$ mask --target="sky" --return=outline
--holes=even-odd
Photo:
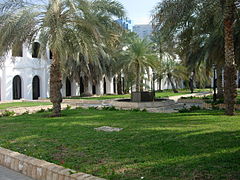
[[[146,24],[150,22],[151,12],[154,8],[157,3],[161,2],[161,0],[118,0],[119,2],[123,4],[127,12],[127,17],[132,20],[134,24]]]

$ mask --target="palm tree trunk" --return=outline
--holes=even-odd
[[[117,80],[117,91],[119,95],[123,94],[122,82],[122,78],[121,71],[118,75]]]
[[[60,66],[60,60],[57,52],[53,50],[53,56],[52,63],[50,69],[50,100],[53,104],[53,111],[52,115],[53,117],[57,117],[61,115],[61,110],[62,96],[61,92],[62,84],[62,78]]]
[[[217,66],[217,98],[219,99],[223,99],[224,97],[223,82],[222,70],[222,66]]]
[[[226,115],[234,115],[235,111],[234,107],[236,102],[237,90],[236,80],[237,78],[237,73],[235,61],[234,46],[233,30],[234,18],[234,10],[235,12],[234,5],[234,0],[227,0],[225,1],[224,20],[225,42],[225,58],[224,79],[224,100],[226,107]]]
[[[161,77],[158,79],[159,85],[158,91],[162,91],[162,79]]]
[[[178,93],[177,89],[176,89],[175,85],[172,80],[172,78],[170,74],[166,75],[168,76],[168,79],[171,85],[172,89],[174,93]]]
[[[138,63],[136,63],[136,92],[140,92],[141,87],[140,86],[140,80],[141,82],[140,75],[140,67]]]

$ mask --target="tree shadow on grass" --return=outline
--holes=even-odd
[[[183,118],[177,114],[157,114],[143,113],[100,111],[91,110],[91,111],[84,110],[76,111],[65,111],[66,117],[43,119],[39,114],[7,118],[0,122],[0,141],[3,146],[23,153],[32,156],[52,162],[57,163],[63,166],[110,179],[140,179],[141,175],[147,179],[233,179],[239,177],[240,143],[240,128],[237,123],[230,124],[236,120],[230,118],[220,117],[216,119],[207,118],[208,115],[183,116]],[[124,127],[123,131],[116,133],[98,132],[93,129],[98,125],[108,125]],[[222,127],[219,122],[225,123]]]

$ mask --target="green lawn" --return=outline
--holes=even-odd
[[[67,99],[79,99],[96,100],[105,100],[109,99],[124,98],[130,98],[130,95],[128,94],[124,94],[126,95],[105,95],[98,97],[76,97],[64,98]],[[165,90],[162,92],[156,92],[156,97],[159,98],[174,96],[184,95],[186,94],[190,94],[190,91],[187,89],[181,89],[183,90],[179,90],[179,93],[175,93],[171,90]],[[208,89],[196,89],[195,92],[207,92],[210,90]]]
[[[14,102],[10,103],[4,103],[0,104],[0,109],[4,109],[18,107],[31,107],[36,106],[47,105],[51,105],[51,103],[49,102]]]
[[[142,177],[147,180],[186,179],[239,179],[240,175],[240,116],[229,117],[222,115],[222,111],[198,111],[194,113],[157,114],[144,112],[116,111],[82,110],[69,110],[63,112],[63,117],[55,118],[48,118],[46,113],[41,113],[30,115],[26,115],[15,117],[0,117],[0,146],[32,156],[62,165],[79,171],[88,173],[108,179],[121,180],[136,180]],[[110,133],[94,131],[94,128],[102,126],[124,127],[124,131]]]

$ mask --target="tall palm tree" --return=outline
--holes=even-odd
[[[177,88],[183,81],[187,79],[187,71],[186,67],[182,65],[172,55],[165,53],[163,56],[162,62],[163,66],[163,73],[167,78],[168,81],[166,82],[170,84],[174,93],[178,93]]]
[[[53,116],[60,116],[62,99],[61,90],[62,85],[61,62],[71,60],[79,61],[82,55],[85,57],[88,62],[93,61],[99,56],[99,51],[104,48],[105,41],[104,37],[108,36],[107,28],[111,28],[114,16],[120,17],[124,15],[124,9],[122,5],[115,1],[109,0],[97,0],[93,1],[83,0],[51,0],[47,3],[36,4],[23,0],[4,0],[0,5],[0,55],[6,55],[13,45],[25,42],[30,43],[34,42],[38,35],[41,43],[41,52],[44,54],[48,46],[51,50],[53,55],[50,71],[50,99],[53,104]]]
[[[133,37],[130,41],[128,46],[126,46],[126,50],[122,52],[122,56],[125,62],[124,63],[124,67],[123,65],[124,72],[135,73],[136,92],[140,92],[141,90],[141,80],[143,79],[144,75],[145,74],[149,74],[149,68],[154,68],[157,60],[157,57],[155,53],[153,53],[153,48],[152,50],[153,45],[146,39],[141,39],[137,37]]]
[[[159,4],[156,9],[153,22],[156,26],[156,32],[160,33],[165,42],[171,42],[174,46],[178,55],[193,69],[202,63],[206,63],[206,70],[211,69],[208,67],[213,67],[213,63],[218,69],[218,81],[219,97],[221,97],[223,92],[222,87],[221,72],[225,63],[225,76],[224,80],[225,88],[224,95],[226,107],[226,114],[233,115],[234,107],[236,96],[236,71],[234,67],[235,59],[233,42],[235,42],[236,47],[238,47],[239,41],[233,35],[234,29],[236,35],[239,29],[236,25],[239,20],[240,19],[233,15],[240,10],[236,6],[239,1],[235,0],[227,1],[229,0],[202,0],[200,1],[196,0],[191,1],[187,0],[165,0]],[[223,52],[225,47],[225,53]],[[224,42],[224,37],[225,39],[225,45]]]
[[[234,115],[235,109],[234,105],[235,106],[237,94],[237,83],[236,85],[237,74],[235,58],[234,45],[234,38],[233,33],[234,35],[234,27],[233,29],[235,18],[235,1],[233,0],[223,0],[222,2],[224,9],[224,22],[225,42],[225,57],[224,78],[224,100],[227,107],[226,108],[226,114],[229,115]]]

